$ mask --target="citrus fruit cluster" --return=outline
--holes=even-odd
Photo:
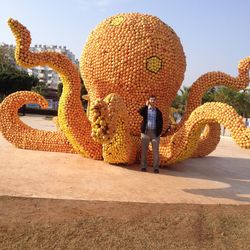
[[[59,131],[55,132],[40,130],[32,128],[21,121],[18,115],[18,109],[22,107],[24,104],[33,103],[37,103],[43,108],[47,108],[47,101],[40,95],[34,92],[26,91],[18,91],[6,97],[1,104],[0,109],[0,115],[1,131],[3,135],[8,141],[12,143],[16,146],[20,148],[26,149],[47,151],[64,152],[73,153],[74,150],[63,133]]]

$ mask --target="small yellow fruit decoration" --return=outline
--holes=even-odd
[[[110,163],[120,163],[131,164],[137,162],[140,156],[140,126],[141,118],[137,111],[152,94],[156,96],[159,109],[163,112],[163,132],[167,129],[171,115],[171,105],[183,81],[186,67],[185,55],[180,40],[173,29],[154,16],[136,13],[114,15],[108,18],[102,22],[92,31],[84,48],[80,62],[80,72],[83,78],[88,94],[89,105],[87,115],[83,110],[80,98],[81,83],[78,70],[67,57],[59,53],[49,52],[34,53],[29,50],[31,41],[30,33],[23,25],[10,18],[8,22],[17,42],[15,54],[17,63],[24,67],[32,67],[40,65],[47,65],[59,73],[63,83],[63,91],[60,99],[57,122],[59,132],[47,132],[33,129],[22,123],[17,115],[18,108],[25,103],[34,102],[46,107],[45,100],[37,94],[26,92],[18,92],[7,97],[0,105],[0,129],[4,137],[18,147],[26,149],[75,152],[94,159],[103,159]],[[193,84],[190,90],[185,114],[182,119],[167,136],[161,138],[160,147],[160,165],[168,165],[192,157],[200,157],[211,153],[216,147],[220,138],[220,123],[228,128],[237,144],[244,148],[250,148],[250,130],[245,127],[242,119],[231,106],[221,103],[208,103],[201,105],[202,96],[212,87],[218,85],[224,85],[240,90],[247,88],[249,80],[250,56],[241,61],[238,66],[239,76],[233,77],[221,72],[208,72],[197,79]],[[153,158],[150,149],[149,158]]]

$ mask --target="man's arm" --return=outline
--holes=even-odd
[[[145,116],[145,114],[147,110],[147,105],[146,105],[142,107],[138,110],[138,112],[141,116]]]
[[[158,124],[158,130],[159,128],[160,134],[164,135],[163,134],[165,133],[162,133],[163,125],[163,118],[162,113],[157,107],[157,111],[158,115],[157,113],[158,117],[157,121],[158,120],[157,122]]]

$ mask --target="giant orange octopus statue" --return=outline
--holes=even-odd
[[[164,120],[164,132],[167,128],[170,107],[183,81],[186,65],[185,56],[180,40],[173,29],[156,17],[150,15],[135,13],[116,15],[108,18],[102,22],[92,31],[84,48],[80,62],[80,71],[89,95],[89,110],[88,115],[84,112],[80,98],[81,83],[77,67],[64,55],[53,52],[46,52],[34,53],[29,50],[31,41],[30,32],[21,24],[17,20],[9,19],[8,23],[16,39],[16,48],[15,55],[17,64],[28,68],[40,65],[50,67],[60,74],[63,84],[63,91],[59,102],[58,119],[59,128],[58,132],[51,132],[34,129],[23,123],[17,115],[17,111],[24,103],[38,103],[41,107],[45,108],[47,104],[44,98],[38,94],[31,92],[17,92],[5,98],[0,107],[0,129],[4,137],[19,148],[37,150],[65,152],[76,152],[88,157],[105,161],[111,163],[120,163],[131,164],[137,162],[140,156],[140,126],[141,118],[137,112],[138,108],[144,105],[146,99],[152,94],[157,97],[159,109],[162,111]],[[201,105],[202,95],[212,87],[218,85],[224,85],[241,91],[249,85],[250,56],[240,61],[238,68],[239,76],[233,77],[221,72],[210,72],[203,75],[196,80],[191,87],[185,113],[181,121],[169,135],[161,137],[160,148],[160,165],[165,166],[192,157],[199,157],[207,155],[215,149],[220,139],[220,123],[229,129],[232,137],[239,146],[250,149],[250,129],[246,128],[241,118],[233,108],[226,104],[213,102]],[[151,154],[149,149],[149,159]]]

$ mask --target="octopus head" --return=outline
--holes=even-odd
[[[164,23],[156,17],[150,15],[134,13],[128,14],[119,14],[108,18],[99,24],[91,33],[82,54],[80,64],[80,70],[91,101],[93,101],[98,98],[103,98],[111,93],[116,93],[123,97],[130,115],[130,125],[132,134],[139,134],[139,128],[140,118],[137,112],[138,108],[145,104],[148,97],[153,94],[157,97],[157,105],[162,112],[165,123],[168,119],[169,108],[183,80],[186,66],[185,56],[183,50],[180,40],[172,28]]]

